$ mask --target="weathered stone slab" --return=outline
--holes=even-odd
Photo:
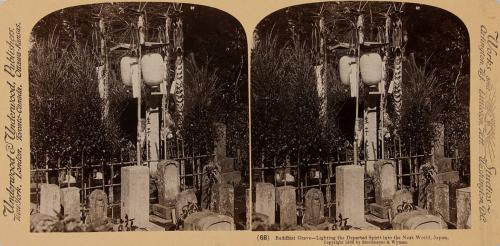
[[[222,172],[231,172],[235,170],[234,166],[235,160],[234,158],[225,157],[220,159],[219,160],[220,166],[222,170]]]
[[[434,215],[439,216],[446,221],[450,221],[449,195],[449,186],[445,184],[433,184],[430,193],[428,193],[428,200],[427,198],[429,212]]]
[[[235,229],[234,222],[233,218],[223,215],[207,211],[203,211],[201,212],[197,212],[189,215],[184,221],[184,226],[183,230],[188,231],[231,231]]]
[[[171,201],[170,203],[164,205],[158,204],[153,204],[152,209],[152,213],[157,216],[163,219],[170,220],[172,220],[172,211],[176,210],[175,209],[175,201]]]
[[[297,209],[296,198],[295,187],[291,186],[281,186],[276,188],[276,198],[279,209],[280,215],[280,227],[284,228],[297,225]]]
[[[70,218],[74,218],[78,220],[80,220],[80,189],[76,187],[69,187],[67,188],[62,188],[61,191],[61,204],[64,210],[64,216],[66,216]]]
[[[129,219],[134,219],[134,225],[141,227],[146,227],[149,223],[149,168],[145,166],[130,166],[121,168],[121,218],[124,219],[127,215]]]
[[[266,215],[268,219],[268,223],[273,224],[275,223],[275,207],[276,201],[275,188],[273,184],[267,183],[256,183],[255,186],[256,197],[255,202],[255,212]]]
[[[220,214],[229,216],[234,218],[234,189],[232,185],[228,184],[215,184],[213,188],[212,198],[213,204],[212,202],[213,207],[210,209],[213,211]]]
[[[222,183],[230,184],[237,185],[235,184],[240,184],[242,179],[240,171],[231,171],[233,172],[229,172],[223,173],[221,175]]]
[[[53,184],[42,184],[40,188],[41,189],[40,194],[40,213],[55,217],[57,216],[57,213],[60,213],[61,203],[60,193],[60,189],[57,185]]]
[[[452,158],[441,158],[436,160],[436,166],[439,173],[449,172],[453,171],[452,160]]]
[[[323,194],[319,189],[313,188],[306,192],[305,197],[304,223],[313,225],[317,225],[323,221],[324,217],[324,210],[325,204]]]
[[[88,222],[91,223],[95,223],[99,224],[103,222],[107,219],[107,210],[108,206],[107,201],[107,196],[105,192],[101,190],[93,190],[89,196],[89,207]]]
[[[159,204],[165,206],[171,203],[171,201],[175,200],[180,191],[180,187],[179,164],[177,161],[169,160],[163,160],[158,165],[158,173],[157,177],[158,196]]]
[[[348,218],[348,223],[352,225],[357,225],[366,224],[364,216],[364,170],[363,166],[353,165],[336,166],[336,218],[340,215],[344,218]]]
[[[469,217],[471,214],[471,198],[470,187],[465,187],[467,188],[458,189],[456,190],[457,208],[457,229],[466,229],[467,221]]]
[[[396,191],[397,186],[396,169],[396,162],[389,160],[380,160],[375,163],[374,170],[373,180],[375,191],[375,199],[377,204],[384,206],[389,206]]]
[[[389,217],[389,212],[391,208],[391,206],[389,205],[381,205],[377,203],[373,203],[369,204],[369,209],[370,213],[379,218],[384,219],[388,219]]]

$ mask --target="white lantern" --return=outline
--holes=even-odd
[[[379,83],[382,79],[382,61],[381,56],[377,53],[368,53],[363,55],[362,55],[360,59],[360,69],[361,77],[364,83],[368,85],[375,85]]]
[[[120,63],[121,77],[123,83],[127,86],[131,86],[132,84],[132,80],[131,76],[132,76],[131,70],[131,66],[132,64],[137,62],[137,58],[126,56],[125,56],[121,59]]]
[[[339,61],[339,69],[340,79],[343,85],[349,85],[350,83],[350,79],[349,79],[351,71],[351,63],[354,63],[355,61],[355,57],[349,56],[343,56]]]
[[[154,86],[161,84],[163,81],[165,70],[163,59],[161,55],[157,53],[151,53],[143,56],[141,60],[142,78],[143,76],[144,81],[147,85]]]

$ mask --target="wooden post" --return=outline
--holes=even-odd
[[[141,147],[140,139],[141,133],[140,134],[141,128],[141,97],[142,85],[141,64],[140,60],[142,57],[142,46],[144,42],[144,18],[143,14],[141,14],[138,19],[138,25],[137,23],[139,33],[140,41],[138,45],[138,53],[139,57],[138,61],[138,73],[139,91],[137,99],[137,144],[136,142],[137,155],[136,160],[137,158],[137,164],[135,165],[142,165],[141,158],[141,152],[142,154]]]

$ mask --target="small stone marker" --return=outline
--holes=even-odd
[[[172,201],[176,199],[176,197],[180,192],[180,187],[179,166],[178,162],[171,160],[164,160],[158,164],[158,187],[159,205],[166,205]]]
[[[433,184],[430,192],[427,199],[429,212],[434,215],[441,216],[444,221],[450,221],[449,195],[449,186],[445,184]]]
[[[128,219],[134,219],[134,225],[141,227],[147,227],[149,223],[149,168],[145,166],[130,166],[126,167],[121,167],[121,218],[125,220],[125,216],[128,216]]]
[[[41,186],[40,197],[40,213],[56,217],[57,213],[59,213],[61,204],[60,205],[61,200],[60,195],[60,190],[58,186],[54,184],[42,184]]]
[[[456,190],[457,212],[457,229],[465,229],[467,224],[468,219],[471,214],[471,200],[470,187],[465,187],[467,188],[458,189]]]
[[[228,184],[215,184],[214,187],[212,195],[213,207],[211,210],[220,214],[229,216],[233,218],[234,218],[234,189],[232,185]]]
[[[318,225],[321,222],[324,217],[324,198],[322,193],[319,189],[313,188],[306,192],[305,199],[304,224]]]
[[[108,206],[107,201],[107,196],[105,192],[101,190],[95,190],[93,191],[92,191],[89,197],[89,209],[88,222],[91,223],[99,223],[104,222],[107,218],[107,210]]]
[[[380,205],[384,205],[391,201],[396,191],[397,186],[396,173],[396,162],[389,160],[380,160],[375,163],[374,183],[375,185],[375,195],[376,203]]]
[[[61,202],[62,206],[64,209],[64,216],[68,216],[70,218],[74,218],[78,220],[80,220],[80,189],[76,187],[70,187],[66,188],[62,188],[61,191]]]
[[[359,225],[366,224],[364,213],[365,212],[364,205],[364,167],[357,165],[345,165],[336,167],[336,217],[338,218],[341,213],[342,218],[348,218],[348,224],[356,226]]]
[[[255,212],[263,214],[268,217],[268,224],[275,224],[275,202],[276,204],[275,188],[273,184],[267,183],[256,183],[255,186],[256,195],[255,204]]]
[[[296,198],[295,187],[291,186],[281,186],[276,188],[276,197],[277,203],[279,207],[280,217],[280,227],[284,228],[297,225],[297,209]]]

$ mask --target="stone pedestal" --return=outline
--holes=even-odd
[[[441,158],[436,160],[436,166],[439,173],[449,172],[453,171],[452,160],[452,158]]]
[[[427,199],[429,212],[434,215],[439,216],[446,221],[450,221],[449,195],[449,189],[448,185],[444,184],[433,184],[430,192]]]
[[[459,172],[457,171],[451,171],[449,172],[441,172],[436,174],[436,183],[450,184],[454,184],[459,182]]]
[[[130,219],[134,219],[134,225],[141,227],[146,227],[149,223],[149,169],[145,166],[130,166],[121,168],[121,218],[124,219],[126,215]]]
[[[305,224],[317,225],[323,221],[324,215],[324,206],[325,208],[323,193],[319,189],[313,188],[306,192],[305,197],[305,205],[304,218],[303,220]]]
[[[467,220],[471,214],[471,198],[470,187],[465,187],[467,188],[458,189],[456,190],[457,208],[457,229],[466,229]]]
[[[58,212],[60,212],[61,201],[60,194],[61,196],[60,190],[58,186],[53,184],[42,184],[40,188],[40,213],[56,217]]]
[[[175,199],[174,201],[168,202],[162,205],[160,204],[153,204],[152,207],[152,213],[157,216],[163,219],[170,220],[172,220],[172,211],[176,210],[175,209]]]
[[[80,189],[76,187],[69,187],[67,188],[62,188],[61,191],[61,203],[64,210],[64,216],[77,219],[79,222],[80,218]]]
[[[215,184],[214,187],[212,195],[213,207],[211,210],[220,214],[229,216],[233,218],[234,218],[234,189],[232,185],[228,184]]]
[[[107,218],[107,210],[108,206],[107,201],[107,196],[105,192],[101,190],[93,190],[89,196],[89,205],[88,222],[96,224],[95,223],[99,224],[104,223]]]
[[[291,186],[282,186],[276,188],[276,198],[279,209],[280,215],[280,227],[284,228],[297,225],[297,211],[296,198],[295,187]]]
[[[357,225],[365,224],[364,211],[364,170],[363,166],[353,165],[336,166],[336,218],[340,215],[344,218],[348,218],[348,224],[356,226]]]
[[[230,171],[232,172],[221,173],[221,177],[222,183],[233,184],[233,185],[240,184],[241,182],[241,172],[239,171]]]
[[[273,184],[267,183],[256,183],[255,186],[256,197],[255,202],[255,212],[263,214],[267,216],[269,224],[275,224],[275,202],[276,204],[275,188]]]

